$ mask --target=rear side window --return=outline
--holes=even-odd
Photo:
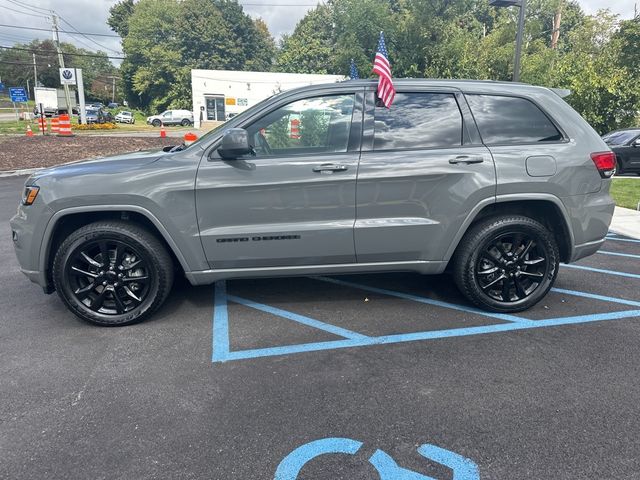
[[[455,98],[453,94],[431,93],[398,93],[391,108],[376,107],[375,116],[374,150],[403,149],[410,149],[459,146],[462,144],[462,117]]]
[[[562,140],[562,135],[548,117],[533,103],[527,99],[505,96],[465,94],[466,98],[469,104],[483,140],[484,144],[512,144],[557,141]]]

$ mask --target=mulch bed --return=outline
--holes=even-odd
[[[159,149],[167,145],[174,145],[181,142],[181,138],[137,137],[93,136],[76,136],[72,137],[40,136],[31,137],[21,136],[0,136],[0,171],[7,171],[50,166],[85,159],[149,149]]]

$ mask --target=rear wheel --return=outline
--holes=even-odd
[[[81,228],[69,236],[62,244],[55,255],[53,267],[53,279],[58,294],[70,310],[80,318],[93,324],[105,326],[120,326],[139,322],[153,313],[166,299],[173,281],[173,266],[171,258],[161,242],[145,229],[123,222],[114,221],[93,223]]]
[[[480,222],[471,228],[463,238],[456,254],[453,267],[454,279],[461,292],[473,303],[484,309],[499,312],[516,312],[524,310],[534,305],[545,296],[555,281],[559,267],[559,251],[554,235],[542,224],[528,217],[514,215],[491,218]]]
[[[184,128],[184,126],[188,126],[192,123],[187,119],[184,119],[181,122],[181,124]]]

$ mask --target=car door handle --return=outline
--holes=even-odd
[[[316,166],[311,169],[313,170],[311,171],[320,173],[323,172],[330,172],[345,171],[349,169],[346,165],[338,164],[321,164],[323,165]]]
[[[483,156],[479,155],[473,156],[465,155],[462,155],[449,159],[449,164],[460,164],[458,163],[469,164],[482,163],[484,160]]]

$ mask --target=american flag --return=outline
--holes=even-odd
[[[391,68],[388,58],[388,53],[385,44],[383,32],[380,32],[380,35],[376,55],[374,60],[373,73],[379,74],[379,79],[377,91],[377,95],[386,107],[389,108],[393,102],[396,92],[393,84]]]

